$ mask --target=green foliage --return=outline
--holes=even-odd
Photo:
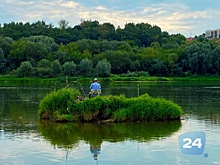
[[[12,42],[13,44],[13,39],[9,37],[3,37],[5,38],[1,37],[0,38],[0,49],[1,47],[6,58],[7,56],[8,58],[9,51],[10,53]]]
[[[37,65],[38,68],[51,68],[51,62],[50,61],[46,59],[43,59],[39,61]]]
[[[186,38],[180,34],[170,34],[167,32],[162,32],[160,27],[146,23],[126,23],[125,28],[115,28],[111,23],[105,23],[101,24],[97,21],[86,20],[82,22],[74,27],[68,27],[68,21],[64,20],[59,20],[60,28],[56,28],[51,24],[47,25],[45,21],[38,21],[31,24],[27,22],[24,24],[21,22],[17,23],[13,22],[4,24],[0,29],[0,49],[2,49],[4,56],[0,55],[0,59],[1,67],[1,74],[14,73],[16,68],[20,67],[22,62],[29,61],[37,72],[34,76],[43,77],[54,77],[61,76],[62,74],[89,76],[97,74],[104,77],[108,77],[112,74],[126,74],[130,70],[129,76],[133,77],[131,73],[137,76],[136,71],[148,72],[150,76],[180,76],[203,75],[220,75],[219,40],[209,40],[201,36],[197,37],[193,42],[186,42]],[[44,59],[49,60],[55,66],[51,67],[42,68],[40,63]],[[68,71],[69,65],[63,65],[67,62],[74,62],[76,65],[76,73],[73,65],[69,74]],[[111,65],[111,70],[109,70],[109,65],[104,65],[102,60],[106,59]],[[61,66],[66,66],[62,73],[62,67],[58,66],[56,60],[58,60]],[[51,72],[51,74],[46,74],[46,72]]]
[[[37,76],[41,78],[48,78],[53,76],[53,71],[51,67],[51,63],[50,61],[46,59],[42,59],[42,60],[38,62],[36,70],[37,72]]]
[[[73,62],[65,62],[62,66],[63,70],[63,74],[65,75],[72,76],[76,75],[76,64]]]
[[[8,61],[10,65],[11,70],[12,69],[15,69],[20,66],[21,62],[27,61],[24,55],[25,47],[27,41],[23,40],[17,40],[19,41],[15,41],[12,43],[10,52],[8,56]]]
[[[131,72],[129,70],[127,74],[123,74],[120,76],[125,77],[148,77],[149,75],[149,73],[147,72],[142,71],[136,72]]]
[[[155,99],[151,98],[149,96],[147,97],[140,97],[137,102],[135,99],[131,99],[131,103],[132,103],[127,110],[129,113],[128,117],[134,120],[145,120],[149,121],[162,120],[170,120],[175,119],[181,116],[182,112],[181,108],[177,105],[169,101],[159,98]]]
[[[61,118],[61,116],[64,117],[66,117],[61,115],[65,115],[70,113],[69,109],[72,105],[80,93],[78,90],[70,88],[64,88],[57,91],[54,91],[48,94],[40,101],[38,113],[42,118],[46,118],[52,120],[57,120]],[[69,119],[69,116],[68,117]]]
[[[104,59],[100,61],[99,61],[97,65],[96,66],[97,74],[102,77],[109,77],[111,73],[111,64],[106,60],[108,59]]]
[[[126,73],[130,66],[131,62],[130,55],[132,54],[130,54],[126,51],[122,51],[118,50],[120,51],[106,51],[102,53],[103,57],[107,59],[110,62],[111,66],[111,72],[114,74]]]
[[[56,60],[52,62],[51,67],[53,76],[56,77],[60,76],[62,72],[62,67],[59,61],[60,60]]]
[[[17,70],[17,77],[33,77],[34,73],[33,74],[34,70],[33,67],[29,61],[24,61],[26,62],[22,62],[20,66]]]
[[[212,55],[212,47],[211,43],[205,42],[198,42],[194,43],[185,48],[185,49],[181,57],[181,63],[183,67],[184,72],[190,72],[191,74],[204,75],[210,67],[212,67],[211,59]]]
[[[118,110],[114,112],[114,118],[117,119],[118,122],[129,120],[128,119],[129,114],[128,116],[128,110],[124,108],[122,108],[118,109]]]
[[[144,142],[148,142],[158,140],[160,141],[162,137],[168,137],[179,130],[182,126],[181,121],[163,122],[137,122],[117,123],[105,124],[83,123],[65,123],[61,124],[53,122],[49,122],[44,120],[40,120],[38,124],[38,129],[40,133],[44,138],[49,140],[52,145],[57,147],[68,148],[68,149],[78,147],[81,140],[82,140],[91,145],[97,144],[101,145],[102,142],[107,141],[112,143],[125,141],[129,139],[132,140],[143,143]],[[96,136],[90,136],[94,134]]]
[[[49,78],[54,77],[53,74],[53,70],[52,69],[48,67],[49,68],[38,67],[40,68],[36,68],[37,76],[40,78]]]
[[[213,74],[217,73],[219,76],[220,72],[220,46],[217,46],[212,52],[210,56],[211,56],[210,58],[212,66],[212,67],[209,68],[209,71]]]
[[[11,48],[10,52],[8,56],[8,60],[12,69],[14,69],[20,66],[21,62],[26,61],[33,61],[34,63],[35,64],[46,57],[48,54],[54,51],[58,48],[58,46],[54,41],[52,38],[45,36],[30,36],[32,37],[22,38],[13,42]]]
[[[82,53],[86,50],[92,53],[92,54],[96,54],[100,53],[100,45],[98,41],[94,40],[87,39],[83,39],[76,42],[76,43],[78,50]]]
[[[58,23],[60,27],[60,29],[66,29],[67,28],[69,23],[67,23],[69,22],[63,19],[61,19]]]
[[[90,76],[91,74],[91,72],[93,65],[92,61],[90,59],[84,58],[86,59],[82,59],[79,65],[79,69],[80,69],[82,75],[85,76]]]
[[[74,114],[79,116],[77,117],[85,121],[90,121],[104,119],[113,117],[112,116],[112,112],[113,112],[119,108],[122,107],[125,101],[125,97],[122,95],[118,96],[105,96],[99,97],[101,96],[94,97],[90,99],[85,99],[85,100],[80,102],[76,102],[76,104],[72,104],[72,107],[70,107],[70,112],[74,113]]]
[[[150,121],[157,121],[172,120],[179,119],[182,114],[182,108],[175,104],[170,101],[160,98],[151,98],[148,94],[142,95],[136,98],[127,98],[123,95],[117,96],[100,96],[94,97],[90,99],[86,99],[83,101],[76,100],[76,98],[79,94],[78,90],[74,89],[62,89],[60,90],[51,92],[51,93],[45,96],[43,100],[41,100],[38,112],[41,118],[45,118],[51,120],[55,120],[61,121],[65,120],[70,121],[98,121],[107,119],[111,119],[113,121]]]
[[[6,64],[7,60],[5,59],[4,54],[2,48],[0,48],[0,73],[5,73]]]

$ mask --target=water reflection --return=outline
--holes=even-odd
[[[71,149],[73,150],[79,146],[81,141],[83,141],[91,146],[88,150],[93,154],[93,158],[96,160],[98,159],[98,155],[101,154],[101,145],[104,141],[116,143],[114,142],[121,142],[129,140],[131,141],[135,141],[148,143],[149,141],[158,140],[165,137],[171,136],[175,132],[179,130],[181,126],[181,121],[165,122],[151,122],[129,123],[120,123],[104,124],[98,125],[100,124],[78,123],[55,123],[47,121],[41,120],[38,124],[38,129],[40,134],[55,147],[63,148],[67,149]]]
[[[54,84],[43,84],[39,85],[10,83],[4,84],[0,83],[0,147],[5,149],[0,151],[0,164],[30,164],[32,165],[45,164],[49,165],[70,163],[75,164],[91,164],[91,160],[95,164],[134,164],[138,161],[138,164],[161,164],[166,161],[170,164],[189,164],[189,162],[196,164],[215,162],[215,164],[220,163],[218,158],[220,133],[219,131],[220,121],[220,91],[219,82],[207,84],[208,82],[201,83],[179,82],[159,82],[155,83],[147,82],[115,82],[107,83],[101,82],[103,89],[103,95],[113,95],[124,94],[129,97],[136,97],[138,93],[137,85],[140,85],[140,94],[147,93],[153,97],[162,97],[173,101],[179,104],[183,108],[186,119],[180,122],[160,123],[122,123],[101,125],[95,124],[89,124],[69,123],[63,124],[44,121],[39,121],[37,113],[39,102],[47,93],[54,89]],[[179,148],[176,137],[184,132],[202,130],[206,132],[207,136],[207,148],[206,152],[211,156],[207,159],[201,159],[201,157],[187,157],[179,152]],[[81,82],[82,86],[86,93],[89,91],[88,87],[90,83]],[[74,87],[82,91],[77,82]]]
[[[101,143],[98,143],[94,144],[90,144],[90,151],[93,155],[94,160],[98,160],[98,154],[100,154],[101,148]]]

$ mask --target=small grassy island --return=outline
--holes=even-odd
[[[59,90],[51,92],[44,97],[40,102],[38,113],[41,119],[59,122],[98,122],[102,123],[113,122],[136,121],[153,121],[176,120],[180,120],[181,115],[183,112],[180,106],[170,101],[160,98],[153,98],[146,94],[140,96],[136,98],[127,98],[123,95],[115,96],[97,96],[89,99],[89,98],[82,100],[76,98],[81,94],[77,89],[69,88],[64,88]]]

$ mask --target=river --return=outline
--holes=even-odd
[[[219,82],[101,82],[102,88],[102,95],[116,95],[123,94],[129,97],[134,97],[146,93],[153,97],[160,97],[168,99],[176,103],[182,107],[184,113],[180,121],[166,122],[146,122],[124,123],[98,124],[92,124],[86,123],[82,124],[76,123],[53,123],[46,121],[41,121],[38,117],[37,113],[39,102],[46,94],[55,89],[65,86],[65,84],[47,83],[43,84],[18,83],[0,82],[0,165],[37,165],[41,164],[46,165],[72,164],[83,165],[131,165],[136,164],[140,165],[149,164],[220,164],[220,87]],[[188,133],[199,133],[194,131],[204,132],[206,141],[200,141],[203,137],[197,134],[197,141],[191,138],[190,147],[186,152],[196,149],[204,149],[201,154],[196,153],[192,154],[182,152],[183,145],[179,144],[179,136]],[[78,88],[84,97],[90,91],[88,89],[90,82],[71,82],[71,87]]]

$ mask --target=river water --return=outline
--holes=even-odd
[[[39,120],[37,113],[39,102],[45,95],[56,88],[64,86],[66,84],[46,83],[48,84],[28,83],[16,83],[0,82],[0,165],[41,165],[39,164],[48,165],[70,164],[85,165],[131,165],[136,164],[140,165],[149,164],[220,164],[220,86],[219,82],[121,82],[101,82],[103,95],[114,95],[123,94],[129,97],[134,97],[146,93],[153,97],[160,97],[168,99],[180,105],[184,111],[181,121],[169,122],[152,122],[105,124],[92,124],[86,123],[82,124],[76,123],[53,123]],[[206,137],[206,142],[202,142],[203,151],[199,154],[190,155],[182,152],[178,137],[183,134],[196,131],[201,131],[205,133]],[[89,82],[72,82],[71,86],[79,89],[83,96],[89,92]],[[193,139],[189,145],[192,147],[189,151],[193,148],[201,149],[200,140],[193,143]],[[198,135],[197,138],[201,139],[205,137]]]

